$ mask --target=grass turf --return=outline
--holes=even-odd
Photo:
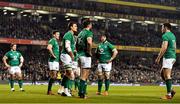
[[[161,100],[160,97],[164,95],[166,92],[166,91],[165,87],[153,86],[111,86],[110,89],[109,96],[96,95],[97,86],[89,86],[88,89],[88,99],[81,99],[77,97],[77,95],[74,97],[69,98],[67,97],[63,97],[56,94],[56,95],[53,96],[47,95],[46,96],[47,86],[43,85],[39,85],[33,86],[35,85],[29,86],[31,85],[24,86],[24,87],[26,91],[24,92],[20,92],[18,86],[15,86],[16,91],[15,92],[11,92],[9,86],[10,85],[0,85],[0,103],[180,103],[180,87],[174,87],[177,93],[176,94],[173,100]],[[58,86],[53,86],[53,92],[57,92]]]

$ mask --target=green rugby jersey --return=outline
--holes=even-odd
[[[50,55],[49,60],[49,62],[55,62],[53,61],[59,62],[60,60],[60,55],[59,46],[58,42],[56,38],[53,38],[49,40],[49,42],[47,43],[52,45],[52,48],[54,55],[57,57],[55,58]]]
[[[98,54],[98,57],[99,63],[106,63],[111,59],[113,52],[113,51],[115,48],[116,47],[107,41],[100,43],[97,48],[96,50],[96,54]]]
[[[8,58],[8,64],[11,66],[19,66],[20,64],[20,57],[23,55],[21,53],[17,51],[11,51],[13,50],[9,51],[4,55]]]
[[[68,53],[65,47],[65,43],[66,41],[70,41],[70,47],[73,53],[74,53],[75,47],[75,40],[74,36],[71,31],[69,31],[66,33],[65,34],[62,41],[62,53],[67,54],[68,54]]]
[[[93,34],[90,30],[84,29],[78,34],[77,43],[77,50],[79,55],[82,56],[86,56],[87,50],[87,38],[89,37],[93,37]]]
[[[164,55],[164,58],[169,59],[169,58],[173,58],[176,59],[176,39],[175,35],[171,32],[167,32],[163,34],[162,39],[164,41],[168,41],[168,46],[166,51]]]

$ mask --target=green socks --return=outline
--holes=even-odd
[[[71,90],[72,90],[74,84],[74,80],[69,80],[69,84],[68,82],[69,86],[68,88]]]
[[[9,81],[11,89],[12,88],[14,88],[14,80],[10,79]]]
[[[109,79],[105,79],[105,91],[108,91],[109,90],[110,80]]]
[[[85,81],[84,92],[84,94],[87,94],[87,81]]]
[[[74,82],[75,86],[75,90],[78,88],[79,91],[79,86],[80,82],[79,77],[77,77]]]
[[[64,86],[65,84],[66,78],[65,77],[67,76],[64,76],[61,83],[61,86]]]
[[[103,80],[98,80],[98,92],[101,92],[102,87],[103,83]]]
[[[64,76],[65,83],[64,84],[64,88],[69,88],[69,81],[70,81],[68,77],[66,76]]]
[[[51,91],[52,85],[54,83],[54,79],[52,78],[49,79],[48,87],[48,91]]]
[[[23,84],[23,81],[22,80],[18,80],[19,87],[22,88]]]
[[[85,94],[85,85],[86,81],[82,80],[80,80],[79,93],[79,95],[84,94]]]
[[[172,86],[172,79],[167,79],[166,82],[167,93],[171,92]]]

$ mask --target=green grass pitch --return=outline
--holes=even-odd
[[[33,86],[28,85],[24,86],[24,87],[26,91],[24,92],[20,92],[18,86],[15,86],[16,91],[15,92],[11,92],[9,86],[10,85],[0,85],[0,103],[109,103],[107,104],[112,103],[180,103],[180,87],[174,87],[175,91],[176,89],[176,94],[173,100],[161,100],[160,97],[164,95],[166,92],[166,91],[165,87],[153,86],[128,86],[130,87],[124,86],[112,86],[110,87],[109,96],[106,96],[96,95],[96,92],[97,86],[89,86],[88,89],[88,99],[81,99],[76,96],[70,98],[57,95],[57,94],[53,96],[46,95],[47,87],[48,86],[42,85],[35,85],[37,86],[31,85]],[[57,92],[58,86],[53,86],[53,92]]]

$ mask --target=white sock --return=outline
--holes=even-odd
[[[170,92],[166,94],[169,96],[171,96],[171,92]]]
[[[68,88],[65,88],[64,91],[65,93],[69,93],[68,90]]]
[[[61,89],[60,90],[59,88],[58,93],[63,93],[65,91]]]

